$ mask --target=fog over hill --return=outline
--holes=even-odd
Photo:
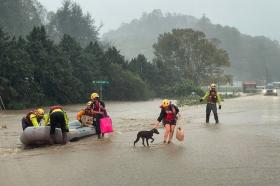
[[[280,47],[277,41],[273,41],[267,37],[261,36],[254,37],[240,33],[236,28],[212,23],[210,19],[205,16],[198,18],[189,15],[175,14],[168,13],[164,14],[159,10],[153,10],[152,12],[143,14],[139,19],[135,19],[128,23],[122,24],[118,29],[108,32],[103,35],[103,40],[108,41],[117,46],[127,58],[132,58],[141,53],[148,57],[151,61],[153,57],[153,50],[152,45],[156,42],[159,35],[165,32],[169,32],[175,28],[190,28],[204,32],[209,39],[211,39],[228,52],[231,60],[231,67],[225,70],[235,76],[235,79],[243,80],[250,79],[261,79],[276,80],[280,79],[280,75],[278,72],[280,69],[280,65],[279,61],[280,57]]]

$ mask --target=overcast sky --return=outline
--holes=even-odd
[[[280,41],[280,0],[75,0],[84,10],[89,12],[94,17],[97,26],[102,22],[104,25],[101,31],[101,34],[111,29],[115,29],[119,27],[122,22],[129,22],[133,19],[141,17],[143,12],[150,12],[154,9],[161,9],[164,13],[168,12],[175,13],[181,13],[194,16],[200,18],[204,14],[211,19],[212,23],[232,26],[237,28],[243,33],[254,36],[259,35],[263,35]],[[55,11],[62,5],[62,0],[38,0],[49,10]]]

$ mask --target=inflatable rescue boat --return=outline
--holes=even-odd
[[[39,145],[50,144],[50,126],[41,126],[36,128],[34,127],[27,127],[23,132],[20,137],[20,141],[25,145]],[[69,123],[69,131],[67,134],[68,141],[74,141],[84,137],[90,136],[96,134],[95,128],[91,126],[89,126],[81,127],[79,121],[76,120]],[[61,129],[57,128],[56,127],[54,143],[58,144],[62,144],[63,142]]]

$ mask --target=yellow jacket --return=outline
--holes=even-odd
[[[50,118],[50,114],[54,113],[55,112],[63,112],[64,114],[64,116],[66,124],[66,128],[69,129],[69,120],[68,116],[65,111],[64,111],[60,109],[55,109],[49,114],[45,114],[44,116],[45,120],[44,118],[45,123],[44,124],[45,126],[49,124]]]
[[[40,119],[36,116],[38,115],[32,114],[31,113],[29,117],[31,122],[34,127],[39,127],[39,125]]]
[[[221,104],[221,97],[219,93],[218,92],[216,93],[217,97],[217,102],[220,106]],[[210,95],[210,91],[207,91],[204,96],[205,97],[202,97],[203,100],[207,99],[207,101]]]

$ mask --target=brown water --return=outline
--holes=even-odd
[[[172,144],[166,145],[161,144],[163,132],[160,128],[160,135],[156,135],[154,144],[150,148],[144,147],[139,143],[133,149],[133,142],[138,131],[150,129],[158,116],[160,100],[141,102],[110,102],[106,104],[113,121],[115,130],[114,134],[108,135],[102,140],[91,137],[63,146],[58,145],[35,148],[24,148],[19,141],[19,136],[21,131],[20,120],[26,111],[9,111],[1,114],[1,125],[7,125],[7,129],[0,129],[0,185],[118,185],[258,185],[279,185],[280,161],[280,101],[279,97],[266,97],[259,95],[228,100],[223,103],[222,111],[219,113],[221,124],[209,124],[205,125],[205,105],[186,107],[181,108],[182,119],[179,124],[185,129],[185,142],[179,142],[174,140]],[[66,106],[71,119],[75,118],[76,113],[83,105]]]

